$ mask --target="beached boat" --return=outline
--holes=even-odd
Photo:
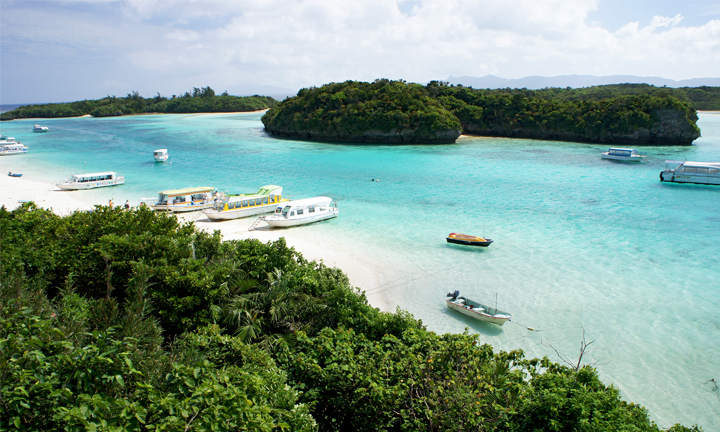
[[[610,148],[608,151],[601,154],[601,158],[605,159],[612,160],[627,162],[633,162],[637,163],[641,162],[645,162],[645,156],[638,154],[635,149],[623,148]]]
[[[289,227],[307,224],[321,221],[337,217],[339,212],[336,204],[332,206],[332,199],[328,197],[316,197],[286,202],[282,205],[277,207],[275,211],[272,215],[260,217],[271,227]]]
[[[282,187],[273,185],[268,185],[260,188],[257,193],[245,194],[223,194],[215,200],[213,208],[204,210],[203,212],[211,221],[219,221],[236,219],[266,213],[273,212],[277,206],[282,200]]]
[[[680,161],[668,161],[666,163],[666,169],[660,173],[660,181],[666,182],[685,183],[703,184],[710,185],[720,185],[720,162],[702,162]],[[669,167],[677,165],[674,169]]]
[[[167,161],[169,157],[167,149],[158,149],[153,152],[155,162],[163,162]]]
[[[453,293],[448,293],[446,301],[447,307],[463,314],[479,320],[496,324],[501,326],[512,318],[511,314],[469,299],[468,298],[459,296],[459,291],[457,290]]]
[[[159,211],[182,212],[186,212],[203,210],[209,208],[213,205],[213,194],[216,188],[210,187],[195,187],[189,188],[160,191],[158,199],[141,199],[141,201],[153,209]]]
[[[494,240],[481,237],[464,234],[454,233],[450,233],[447,238],[447,242],[456,244],[472,246],[477,246],[486,247],[490,245]]]
[[[14,173],[10,172],[9,171],[8,176],[15,177],[20,177],[24,174],[18,173]]]
[[[33,132],[40,133],[48,132],[49,130],[49,128],[45,126],[35,125],[34,124]]]
[[[125,177],[114,172],[101,172],[97,173],[91,173],[74,175],[63,181],[57,183],[58,187],[63,190],[82,190],[121,185],[125,183]]]
[[[24,154],[28,152],[29,148],[23,144],[19,142],[15,141],[15,138],[10,137],[0,142],[0,156],[11,155]]]

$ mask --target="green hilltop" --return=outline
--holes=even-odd
[[[403,81],[380,79],[371,83],[351,81],[328,84],[318,88],[301,89],[295,97],[287,99],[269,110],[262,119],[267,131],[276,136],[313,140],[371,143],[452,143],[461,133],[495,136],[597,143],[645,145],[689,145],[700,136],[695,109],[690,94],[703,104],[710,105],[720,94],[701,89],[681,90],[638,85],[603,86],[580,89],[559,89],[551,88],[539,90],[515,89],[481,90],[434,81],[424,86]]]

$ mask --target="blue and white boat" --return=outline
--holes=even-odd
[[[638,154],[635,149],[625,148],[610,148],[608,151],[601,154],[601,158],[606,159],[627,162],[640,163],[645,161],[645,156]]]
[[[666,163],[666,169],[660,173],[660,181],[665,182],[702,184],[711,185],[720,185],[720,162],[703,162],[681,161],[672,161],[668,160]],[[676,165],[676,168],[669,168]]]

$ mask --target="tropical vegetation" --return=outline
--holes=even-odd
[[[245,97],[231,96],[224,92],[220,95],[216,95],[214,90],[209,87],[194,88],[192,93],[187,92],[179,96],[174,95],[170,98],[163,96],[158,92],[156,96],[151,98],[143,98],[136,90],[124,97],[109,96],[96,100],[88,100],[66,103],[43,104],[22,106],[10,111],[5,112],[0,115],[0,120],[9,120],[27,118],[41,118],[74,117],[88,115],[95,117],[102,117],[149,113],[198,113],[235,112],[264,110],[277,104],[276,100],[271,97],[254,95]]]
[[[616,388],[602,384],[594,367],[582,364],[562,365],[544,359],[526,359],[521,351],[495,351],[475,334],[435,334],[405,311],[387,313],[374,309],[341,271],[305,259],[282,239],[264,244],[256,240],[222,241],[219,232],[207,233],[172,217],[142,208],[127,210],[100,206],[62,217],[28,202],[12,212],[0,207],[0,430],[147,431],[332,431],[355,430],[380,431],[659,431],[643,407],[622,400]],[[669,431],[700,431],[699,427],[674,426]]]
[[[700,135],[696,113],[686,93],[647,86],[604,86],[585,89],[548,89],[538,90],[516,89],[480,90],[434,81],[425,86],[405,82],[382,79],[371,83],[350,81],[328,84],[319,88],[302,89],[296,97],[289,98],[269,110],[262,118],[266,130],[275,135],[312,140],[396,143],[453,143],[460,133],[496,136],[587,142],[660,145],[688,145]]]

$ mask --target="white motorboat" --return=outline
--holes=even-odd
[[[74,175],[61,182],[57,183],[58,187],[63,190],[81,190],[120,185],[125,184],[125,177],[114,172],[100,172],[98,173],[91,173]]]
[[[272,212],[278,204],[282,202],[282,187],[273,185],[268,185],[260,188],[257,193],[247,194],[234,194],[236,195],[223,194],[216,198],[213,208],[202,211],[211,221],[219,221],[235,219]],[[286,199],[283,201],[290,201]]]
[[[15,141],[14,137],[3,137],[6,139],[0,140],[0,156],[11,155],[24,154],[28,152],[29,148],[23,144],[19,142]]]
[[[158,149],[153,152],[155,162],[163,162],[167,161],[169,157],[167,149]]]
[[[282,205],[278,206],[272,215],[262,217],[260,218],[272,228],[279,227],[290,227],[312,223],[338,217],[339,210],[336,205],[332,206],[332,199],[328,197],[316,197],[286,202]]]
[[[511,314],[469,299],[465,297],[459,296],[459,291],[456,290],[454,293],[448,293],[446,301],[447,307],[468,316],[479,320],[496,324],[501,326],[512,318]]]
[[[645,156],[638,154],[635,149],[623,148],[610,148],[608,151],[601,154],[601,158],[606,159],[627,162],[645,162]]]
[[[171,190],[160,191],[158,199],[141,199],[142,202],[148,205],[154,210],[174,212],[186,212],[203,210],[209,208],[213,205],[213,194],[216,188],[210,187],[195,187],[189,188]]]
[[[49,128],[45,126],[35,125],[34,124],[33,132],[40,133],[48,132],[49,130]]]
[[[720,185],[720,162],[702,162],[680,161],[668,161],[666,163],[666,169],[660,173],[660,181],[664,182],[687,183],[714,185]],[[676,168],[669,168],[676,165]]]

